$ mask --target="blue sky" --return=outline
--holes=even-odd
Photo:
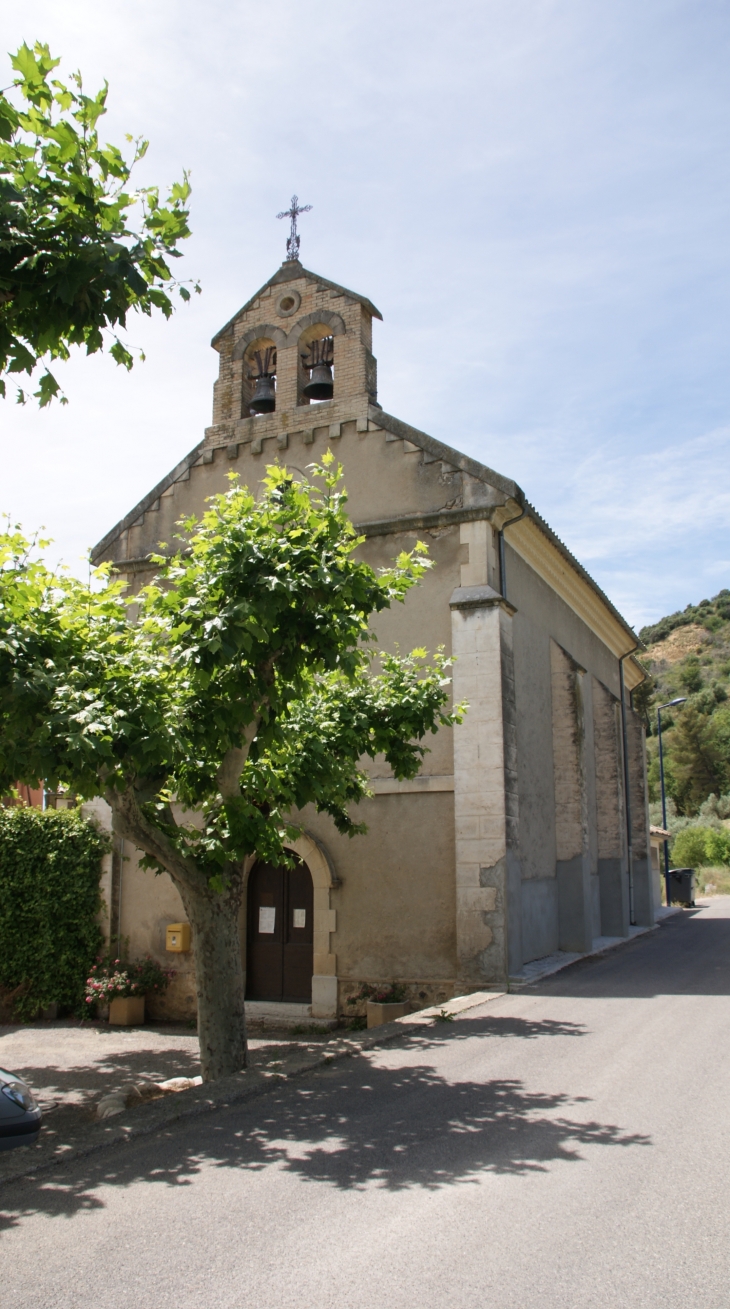
[[[0,412],[3,456],[0,505],[30,529],[42,524],[55,539],[55,553],[72,564],[198,440],[209,420],[217,357],[208,345],[212,334],[275,270],[285,253],[285,224],[274,219],[294,191],[314,209],[301,220],[303,264],[372,298],[385,317],[376,327],[380,398],[387,410],[512,476],[631,622],[638,626],[730,585],[729,175],[728,170],[730,7],[707,0],[475,0],[305,5],[287,0],[210,2],[118,0],[114,8],[85,0],[0,2],[4,51],[38,38],[49,41],[67,71],[80,66],[89,87],[110,80],[107,138],[119,142],[126,130],[152,139],[139,181],[165,183],[192,170],[192,236],[181,269],[202,281],[204,291],[169,324],[134,320],[127,335],[148,357],[127,376],[108,359],[76,359],[58,371],[71,403],[41,413],[6,401]]]

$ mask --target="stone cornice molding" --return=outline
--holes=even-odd
[[[479,520],[489,520],[490,516],[488,508],[479,506],[466,508],[436,510],[431,512],[408,514],[381,520],[372,520],[353,524],[357,533],[366,537],[421,531],[437,530],[446,527]]]
[[[489,585],[474,585],[476,586],[459,587],[454,590],[449,601],[450,608],[459,610],[491,608],[498,607],[503,609],[511,618],[518,610],[498,592]]]

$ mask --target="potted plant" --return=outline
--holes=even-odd
[[[352,1005],[366,1001],[367,1027],[374,1027],[404,1016],[410,1011],[405,985],[398,983],[376,986],[364,983],[357,994],[348,999],[348,1003]]]
[[[144,1023],[145,995],[152,992],[163,993],[174,974],[174,970],[164,968],[149,955],[143,959],[130,963],[123,963],[121,959],[101,958],[92,968],[86,983],[86,1004],[97,1004],[97,1009],[108,1004],[109,1023],[113,1025],[133,1026]]]

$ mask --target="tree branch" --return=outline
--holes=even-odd
[[[129,787],[121,792],[113,788],[106,788],[105,797],[113,812],[117,832],[147,854],[161,863],[174,879],[192,886],[198,886],[206,880],[194,860],[187,859],[177,851],[161,831],[154,826],[141,812],[133,788]]]
[[[227,751],[216,774],[216,779],[219,791],[224,800],[239,797],[241,793],[240,784],[240,778],[250,751],[251,746],[257,734],[260,719],[256,716],[242,734],[244,744],[240,747],[233,747]]]

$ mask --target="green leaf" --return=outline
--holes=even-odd
[[[37,42],[31,50],[25,43],[11,58],[20,105],[0,94],[0,240],[6,253],[0,272],[0,378],[13,371],[32,374],[38,365],[46,370],[34,394],[42,407],[55,397],[65,402],[48,369],[54,359],[69,357],[71,346],[83,346],[88,354],[107,349],[127,369],[133,365],[132,353],[120,344],[118,332],[126,326],[128,312],[173,314],[171,259],[180,257],[179,244],[190,235],[187,204],[190,191],[188,174],[172,186],[167,205],[160,206],[158,187],[126,190],[132,168],[146,153],[147,141],[139,137],[126,152],[112,143],[99,144],[97,122],[106,111],[107,84],[91,97],[83,91],[80,74],[71,76],[76,92],[50,75],[59,62],[45,45]]]

